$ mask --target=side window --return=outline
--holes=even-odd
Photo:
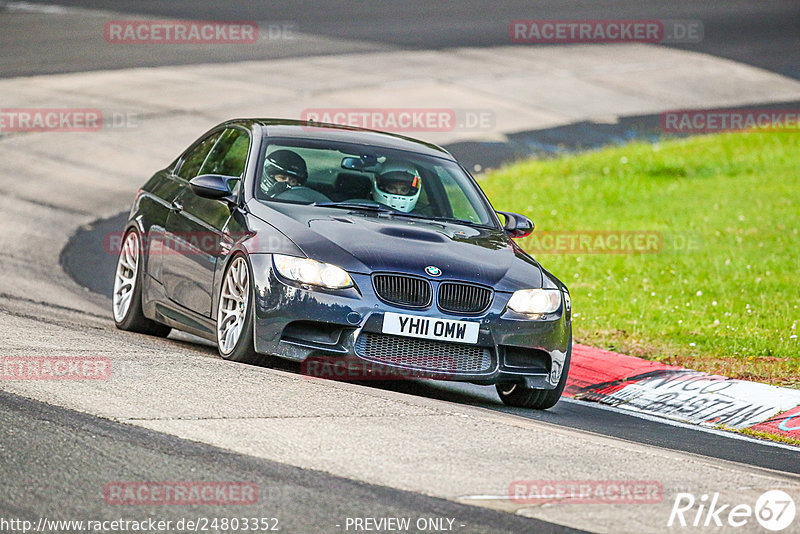
[[[185,157],[178,172],[178,176],[186,180],[190,180],[199,174],[199,171],[208,154],[222,133],[218,132],[206,138],[193,148]]]
[[[245,169],[250,142],[248,134],[242,130],[234,129],[226,129],[223,133],[206,159],[200,170],[199,174],[216,174],[230,176],[241,177]]]

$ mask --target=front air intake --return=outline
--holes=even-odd
[[[485,287],[471,284],[451,282],[444,282],[439,286],[438,299],[438,305],[441,310],[452,313],[460,313],[471,314],[480,313],[488,309],[491,304],[493,296],[492,290]]]
[[[410,276],[389,274],[379,274],[373,276],[373,285],[377,295],[382,300],[388,303],[395,305],[414,308],[426,308],[431,304],[432,296],[431,285],[427,280],[420,278]]]

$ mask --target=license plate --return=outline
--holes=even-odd
[[[445,341],[473,344],[477,343],[479,332],[479,323],[402,314],[387,312],[384,316],[382,333]]]

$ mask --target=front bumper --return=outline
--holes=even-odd
[[[556,313],[534,318],[514,312],[505,307],[512,294],[496,292],[491,307],[480,315],[455,315],[442,312],[435,306],[422,310],[393,306],[382,301],[376,295],[369,275],[350,274],[357,287],[340,290],[306,289],[281,279],[274,273],[270,254],[255,254],[250,256],[253,272],[255,299],[254,335],[256,352],[298,361],[319,357],[330,357],[362,361],[372,365],[408,371],[414,376],[488,384],[523,380],[528,388],[553,389],[558,384],[571,339],[571,321],[569,309],[563,304]],[[389,311],[426,317],[480,322],[477,345],[424,340],[382,333],[384,313]],[[392,347],[403,350],[407,357],[395,357]],[[417,358],[408,351],[423,353]]]

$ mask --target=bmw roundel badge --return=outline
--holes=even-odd
[[[437,277],[441,275],[442,273],[441,269],[435,266],[427,266],[425,269],[426,273],[432,276]]]

